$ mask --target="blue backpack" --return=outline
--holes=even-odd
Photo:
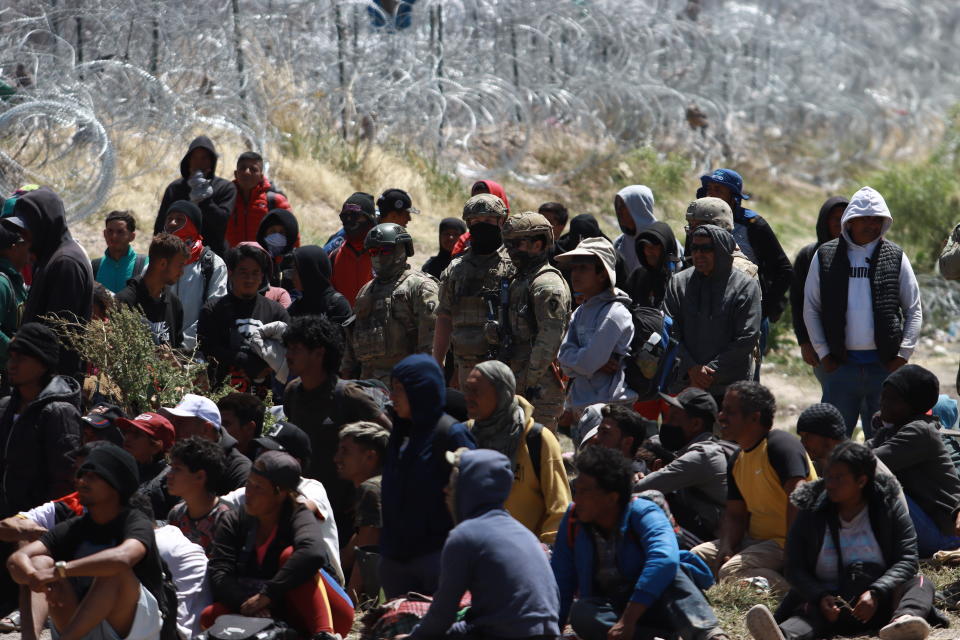
[[[640,402],[657,398],[659,393],[665,391],[675,379],[677,370],[678,341],[671,337],[672,318],[660,309],[632,304],[630,310],[634,327],[634,336],[630,346],[630,352],[625,361],[625,383],[638,394]]]

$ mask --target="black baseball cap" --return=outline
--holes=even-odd
[[[718,408],[715,399],[705,390],[695,387],[688,387],[682,391],[675,397],[660,392],[660,396],[670,405],[680,409],[695,417],[708,418],[713,421],[717,420]]]
[[[90,428],[96,433],[97,439],[109,441],[119,446],[123,445],[123,435],[116,423],[116,419],[126,417],[123,411],[116,405],[102,403],[96,405],[84,416],[80,418],[82,422],[81,426]]]
[[[376,218],[376,211],[373,196],[370,194],[362,192],[355,192],[346,200],[342,206],[340,214],[341,218],[345,214],[354,212],[362,214],[372,220]]]
[[[400,189],[393,188],[384,191],[377,201],[377,207],[382,215],[387,212],[396,211],[407,212],[413,214],[419,214],[420,210],[412,206],[412,201],[410,195],[406,192]]]
[[[249,472],[264,477],[280,490],[297,491],[301,478],[301,466],[292,455],[283,451],[266,451],[256,458]]]
[[[284,421],[277,421],[266,434],[253,440],[253,442],[268,450],[275,451],[284,451],[306,464],[312,458],[312,451],[310,438],[304,431],[292,423]]]

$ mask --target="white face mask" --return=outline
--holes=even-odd
[[[266,236],[264,239],[272,255],[278,255],[287,246],[287,237],[281,233],[273,233]]]

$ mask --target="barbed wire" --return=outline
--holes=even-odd
[[[182,147],[189,132],[205,127],[258,150],[288,134],[338,135],[348,140],[410,145],[465,176],[512,176],[543,185],[576,174],[585,164],[619,146],[651,145],[685,152],[701,164],[741,162],[825,184],[851,166],[923,152],[943,127],[944,116],[957,100],[959,7],[953,0],[861,0],[853,4],[819,0],[417,0],[413,5],[391,0],[224,0],[196,4],[172,0],[9,0],[0,12],[0,79],[17,90],[0,104],[0,188],[7,192],[25,181],[44,181],[64,191],[72,219],[91,214],[103,204],[115,182],[136,176],[116,173],[118,152],[157,158]],[[538,173],[531,151],[576,148],[580,164]],[[294,114],[299,131],[285,131],[277,114]]]

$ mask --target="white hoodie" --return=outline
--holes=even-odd
[[[864,351],[875,350],[873,307],[868,272],[870,259],[880,239],[887,233],[893,222],[890,212],[882,196],[870,187],[862,187],[851,199],[842,217],[842,233],[847,243],[850,272],[846,317],[845,343],[848,351]],[[919,287],[909,259],[904,252],[899,277],[899,297],[904,316],[903,334],[899,355],[907,361],[911,357],[919,338],[922,316]],[[814,348],[821,359],[830,353],[821,319],[821,297],[818,254],[814,254],[804,288],[804,320]],[[867,216],[883,217],[884,221],[880,238],[862,246],[855,244],[848,233],[848,226],[852,219]]]

